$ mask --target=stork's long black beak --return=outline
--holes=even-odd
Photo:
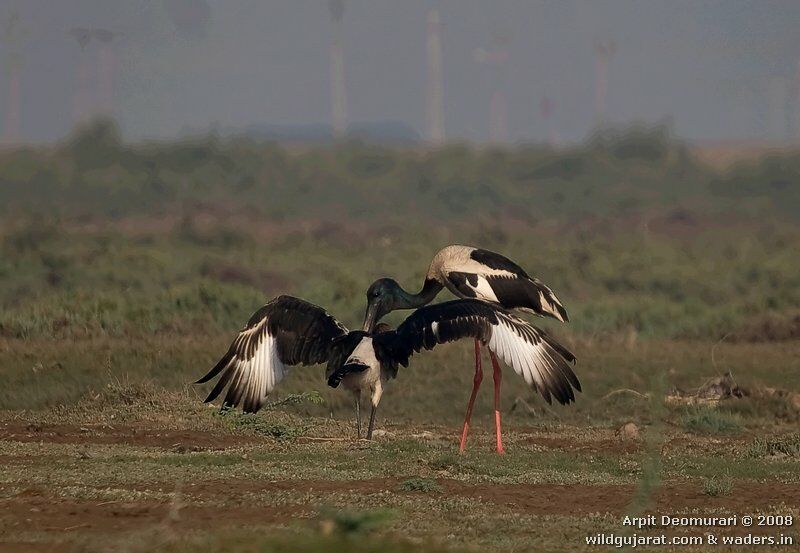
[[[378,302],[369,301],[366,311],[365,316],[363,327],[363,331],[370,333],[372,333],[374,327],[377,322],[379,317],[378,310],[379,306]]]

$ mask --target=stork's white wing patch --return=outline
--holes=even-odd
[[[500,303],[494,291],[486,278],[482,276],[477,276],[477,286],[472,286],[467,279],[467,285],[475,291],[478,298],[489,302]]]
[[[522,335],[505,318],[498,318],[498,323],[492,326],[492,334],[488,347],[512,367],[516,373],[523,377],[528,384],[539,390],[544,390],[546,377],[550,372],[550,360],[542,341],[534,343]]]
[[[236,374],[233,384],[243,388],[242,399],[245,403],[261,405],[269,394],[273,391],[276,386],[288,373],[289,368],[281,362],[278,356],[276,338],[264,332],[251,357],[247,360],[235,355],[230,362],[236,366]]]

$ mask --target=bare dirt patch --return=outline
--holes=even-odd
[[[175,502],[137,502],[59,500],[39,494],[31,489],[13,498],[0,503],[0,528],[10,532],[28,531],[65,533],[83,531],[117,532],[135,530],[160,525],[178,528],[202,528],[211,523],[214,527],[243,526],[284,522],[300,516],[311,514],[314,510],[294,505],[276,507],[262,506],[255,507],[231,506],[221,509],[211,506],[194,505],[178,497]]]
[[[16,441],[29,443],[84,444],[99,444],[104,445],[113,444],[150,447],[158,447],[172,450],[185,451],[219,450],[250,445],[262,441],[250,436],[240,436],[202,431],[180,430],[157,430],[145,427],[127,426],[85,426],[65,424],[36,424],[16,421],[3,423],[0,427],[0,440]]]
[[[436,479],[444,495],[459,496],[504,506],[518,512],[541,515],[577,515],[600,513],[623,514],[637,492],[634,485],[472,484],[450,479]],[[664,485],[656,491],[654,512],[661,513],[692,509],[703,510],[724,509],[736,512],[750,512],[781,504],[800,507],[800,484],[763,483],[738,483],[729,496],[711,497],[704,493],[702,483],[696,482]],[[365,495],[390,492],[405,495],[412,495],[420,493],[399,491],[402,478],[382,478],[376,479],[339,481],[317,480],[267,481],[237,480],[220,480],[191,483],[184,486],[182,493],[188,498],[220,498],[277,492],[312,493],[322,495],[337,493],[351,493]],[[130,487],[139,491],[163,489],[163,484],[144,484]],[[24,495],[38,492],[30,490]]]
[[[476,497],[499,504],[503,504],[528,513],[541,514],[560,514],[564,515],[603,512],[622,514],[630,503],[636,490],[633,486],[539,485],[505,485],[467,486],[461,483],[443,481],[442,485],[446,492]],[[685,509],[697,509],[722,508],[734,511],[750,510],[784,503],[788,505],[800,505],[800,485],[771,484],[737,485],[730,496],[712,498],[705,494],[699,484],[670,484],[659,489],[656,495],[657,508],[653,512],[663,512]]]

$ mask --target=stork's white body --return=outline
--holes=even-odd
[[[503,276],[514,276],[514,274],[508,271],[490,268],[472,259],[470,254],[478,248],[460,245],[451,245],[443,248],[436,253],[431,262],[428,270],[427,277],[439,280],[446,280],[446,275],[452,271],[459,271],[490,275],[491,274]]]
[[[383,370],[376,356],[371,337],[366,335],[359,343],[345,362],[345,364],[361,364],[368,367],[365,371],[348,373],[342,380],[342,385],[354,394],[356,398],[360,399],[361,394],[367,390],[370,394],[371,402],[374,408],[379,404],[385,384],[390,378],[389,371]]]

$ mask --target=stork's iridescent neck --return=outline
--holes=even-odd
[[[367,307],[363,329],[368,332],[372,331],[376,323],[389,312],[400,309],[415,309],[430,303],[443,287],[439,282],[433,279],[426,278],[422,288],[417,294],[412,294],[403,289],[394,279],[382,278],[374,282],[367,291]]]

